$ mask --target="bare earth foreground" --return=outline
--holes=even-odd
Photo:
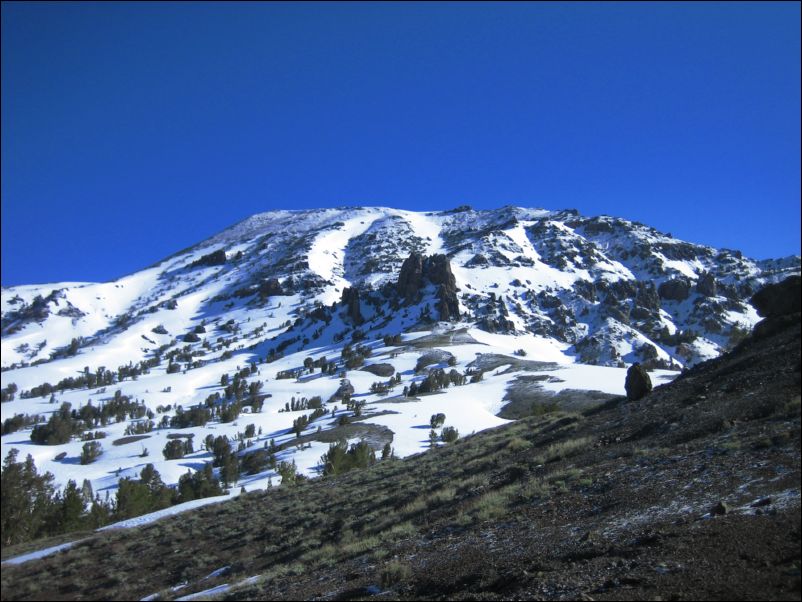
[[[141,528],[75,535],[88,538],[57,554],[19,565],[3,565],[2,600],[173,599],[195,592],[231,599],[800,599],[800,320],[797,312],[720,359],[704,362],[636,403],[617,398],[582,413],[555,412],[527,418],[407,459],[383,461],[368,469],[244,495],[235,500],[167,518]]]

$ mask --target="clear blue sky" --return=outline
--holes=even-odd
[[[2,3],[2,285],[71,280],[109,280],[140,269],[253,213],[278,208],[308,208],[347,205],[381,205],[420,210],[447,209],[466,202],[483,209],[508,204],[556,209],[575,208],[585,215],[610,214],[640,221],[689,241],[738,249],[757,259],[800,253],[800,3],[401,3],[306,3]]]

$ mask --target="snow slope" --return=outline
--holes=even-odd
[[[442,412],[462,436],[504,423],[498,416],[510,386],[521,373],[520,360],[552,363],[543,390],[594,390],[621,396],[627,364],[651,361],[652,368],[679,367],[720,353],[739,331],[760,319],[745,300],[760,285],[799,271],[799,257],[759,263],[738,254],[678,241],[645,226],[610,217],[584,218],[575,212],[505,207],[491,211],[413,212],[395,209],[349,207],[314,211],[261,213],[139,272],[108,283],[63,283],[2,289],[2,389],[16,384],[14,399],[1,405],[3,422],[19,415],[49,417],[67,402],[73,410],[108,403],[116,391],[144,403],[157,426],[137,441],[126,442],[126,431],[142,420],[127,418],[101,426],[103,453],[95,463],[80,465],[83,442],[77,438],[60,445],[34,445],[30,425],[2,436],[3,457],[13,448],[33,457],[39,469],[53,472],[57,485],[88,479],[96,492],[113,496],[120,477],[135,477],[151,462],[167,484],[175,484],[182,474],[202,468],[213,456],[202,446],[206,435],[226,435],[244,455],[276,444],[276,461],[295,461],[298,471],[317,476],[329,444],[315,433],[337,429],[341,415],[356,417],[340,400],[330,400],[345,376],[355,388],[353,400],[366,403],[356,424],[379,438],[390,429],[395,455],[406,456],[428,450],[431,415]],[[437,323],[436,286],[422,288],[419,300],[408,305],[398,300],[394,287],[402,264],[410,252],[447,254],[455,279],[461,314],[456,322]],[[253,364],[256,371],[246,376],[247,383],[262,382],[263,408],[255,413],[246,405],[236,420],[178,429],[158,426],[182,409],[205,404],[212,394],[226,395],[221,380]],[[422,382],[432,367],[471,375],[478,354],[497,354],[511,361],[485,373],[482,381],[404,399],[402,389]],[[345,366],[344,345],[370,347],[365,364],[388,363],[401,380],[388,394],[371,392],[372,385],[389,379]],[[292,422],[312,410],[285,411],[288,402],[320,396],[329,413],[307,426],[298,445]],[[195,451],[179,460],[166,460],[161,453],[171,435],[193,436]],[[98,372],[101,366],[115,374],[113,384],[60,388],[57,383]],[[273,469],[242,477],[233,491],[280,484],[280,476]],[[340,301],[346,287],[359,289],[360,324]],[[309,357],[337,363],[334,373],[308,372],[303,363]],[[455,359],[414,370],[421,357],[436,352]],[[56,387],[52,395],[22,395],[45,382]],[[383,337],[404,334],[402,343],[387,346]],[[120,376],[141,362],[152,362],[132,376]],[[654,371],[658,383],[677,373]],[[244,438],[246,426],[253,424],[255,436]]]

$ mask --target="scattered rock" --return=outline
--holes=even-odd
[[[634,401],[643,398],[652,391],[652,385],[651,380],[647,372],[639,363],[635,363],[628,369],[625,384],[625,388],[628,400]]]

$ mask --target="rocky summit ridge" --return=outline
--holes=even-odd
[[[422,213],[376,207],[266,212],[247,219],[140,272],[106,283],[65,283],[4,288],[2,292],[2,365],[4,369],[48,362],[80,349],[137,337],[139,341],[132,360],[143,359],[195,326],[191,319],[202,314],[208,322],[226,323],[241,312],[265,307],[276,296],[292,297],[294,309],[269,337],[288,351],[299,351],[307,341],[329,342],[338,333],[328,332],[323,317],[345,306],[347,317],[368,337],[386,334],[392,313],[401,310],[396,332],[438,322],[475,326],[491,333],[526,334],[553,339],[580,363],[617,366],[638,362],[645,366],[678,369],[715,356],[736,344],[760,318],[747,301],[760,286],[800,272],[800,257],[756,261],[737,252],[681,241],[642,224],[608,216],[585,217],[572,210],[554,211],[508,207],[479,211],[463,206],[450,211]],[[174,326],[166,336],[153,331],[166,320]],[[184,304],[189,312],[173,311]]]

